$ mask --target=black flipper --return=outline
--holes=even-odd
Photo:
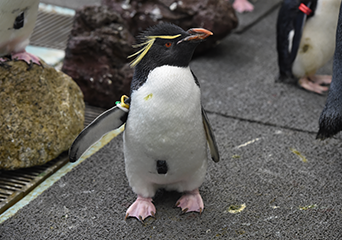
[[[332,80],[329,91],[326,104],[321,114],[319,121],[319,130],[316,139],[323,139],[331,137],[336,134],[342,130],[342,4],[340,10],[337,28],[336,39],[336,45],[333,64],[333,71]]]
[[[215,162],[219,162],[220,159],[217,145],[214,134],[211,127],[207,116],[205,111],[203,107],[202,108],[202,118],[206,135],[207,140],[209,147],[212,159]]]
[[[201,109],[202,113],[202,119],[205,131],[206,137],[209,147],[212,159],[215,162],[219,162],[220,159],[217,144],[211,126],[209,122],[209,120],[203,107],[202,105]],[[197,78],[191,69],[191,72],[194,78],[194,80],[197,86],[200,87],[200,84]]]
[[[69,158],[70,162],[74,162],[78,160],[89,148],[103,137],[107,133],[114,130],[119,128],[126,122],[128,115],[128,109],[125,111],[119,107],[116,106],[106,111],[100,115],[87,126],[77,137],[74,141],[69,150]]]
[[[299,47],[305,22],[307,18],[307,15],[301,11],[299,9],[300,4],[303,3],[312,10],[311,16],[312,16],[317,4],[317,0],[309,0],[305,1],[295,0],[284,0],[282,5],[279,11],[277,21],[277,49],[278,57],[279,75],[277,80],[282,82],[289,83],[296,83],[297,81],[294,77],[292,73],[292,65],[296,57]],[[291,51],[289,48],[290,44],[289,39],[289,35],[292,30],[294,31],[294,34],[291,45]]]
[[[305,22],[306,22],[306,14],[300,11],[297,14],[297,15],[294,22],[294,35],[292,41],[292,46],[290,54],[291,67],[297,55],[301,39]]]

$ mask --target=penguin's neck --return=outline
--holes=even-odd
[[[146,81],[150,72],[151,72],[151,69],[144,67],[144,65],[138,64],[135,68],[134,74],[133,77],[131,84],[130,91],[130,95],[132,95],[132,92],[140,88]]]

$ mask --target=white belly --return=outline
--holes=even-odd
[[[206,139],[202,121],[200,95],[200,89],[195,83],[189,68],[182,68],[176,67],[164,66],[158,68],[151,72],[145,84],[137,90],[132,93],[130,110],[126,125],[124,136],[124,149],[126,168],[126,173],[130,184],[135,193],[149,197],[153,196],[157,188],[161,187],[181,191],[193,190],[201,185],[204,179],[207,166],[207,162]],[[168,169],[167,174],[157,174],[156,160],[161,160],[166,161]]]
[[[305,76],[310,76],[315,74],[317,70],[326,64],[333,56],[335,48],[335,39],[338,17],[341,0],[319,0],[316,7],[315,15],[308,20],[305,25],[302,36],[299,49],[295,60],[293,64],[292,71],[294,75],[299,78]]]

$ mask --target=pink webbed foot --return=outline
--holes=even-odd
[[[24,49],[24,51],[16,53],[12,53],[12,59],[15,60],[22,60],[26,62],[27,64],[32,65],[30,64],[34,63],[38,65],[41,65],[40,60],[39,58],[32,54],[27,52]]]
[[[332,77],[328,75],[314,75],[316,76],[308,77],[304,77],[300,78],[299,82],[298,82],[300,86],[309,91],[314,92],[319,94],[323,94],[324,92],[328,91],[329,88],[325,86],[320,85],[323,84],[330,84],[332,79]]]
[[[325,85],[331,84],[332,78],[332,76],[330,75],[313,75],[315,76],[310,76],[310,80],[315,83],[320,84],[327,84]]]
[[[247,12],[252,12],[254,10],[254,6],[247,0],[235,0],[233,4],[233,8],[238,12],[240,13]]]
[[[125,220],[129,217],[135,217],[138,219],[139,219],[142,223],[144,219],[150,216],[155,217],[156,209],[153,203],[152,202],[152,198],[146,198],[139,196],[138,196],[137,200],[129,207],[126,213]]]
[[[176,207],[180,207],[182,209],[183,213],[192,212],[197,212],[202,213],[204,206],[203,201],[198,189],[192,190],[194,191],[184,193],[181,198],[177,201],[176,206]]]

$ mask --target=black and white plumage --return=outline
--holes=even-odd
[[[138,52],[132,55],[137,57],[131,63],[135,70],[131,86],[128,117],[124,111],[117,107],[112,108],[92,122],[77,138],[70,149],[69,155],[71,161],[76,161],[93,142],[98,141],[100,136],[122,125],[127,118],[124,134],[124,150],[126,174],[130,185],[138,197],[127,211],[126,217],[135,217],[142,221],[149,216],[154,216],[156,209],[151,200],[159,188],[183,192],[183,195],[175,205],[182,208],[183,212],[195,211],[202,212],[204,205],[198,189],[204,181],[207,168],[207,142],[210,149],[212,159],[216,162],[220,160],[217,145],[207,117],[201,103],[201,96],[199,83],[189,66],[195,48],[201,41],[212,34],[210,31],[200,28],[194,28],[186,31],[175,25],[167,23],[163,23],[150,28],[139,37],[140,42],[135,46],[141,48]],[[106,121],[109,117],[110,121]]]
[[[279,76],[278,80],[281,82],[294,83],[299,83],[303,88],[320,94],[329,89],[321,84],[329,84],[331,81],[331,76],[323,76],[315,75],[317,70],[326,64],[333,56],[335,44],[335,38],[338,15],[338,10],[342,0],[284,0],[278,15],[277,24],[277,48],[278,56]]]
[[[215,141],[201,103],[201,97],[199,84],[195,76],[188,66],[196,47],[201,40],[213,33],[203,29],[191,29],[186,32],[173,24],[161,24],[149,29],[140,36],[141,41],[140,46],[145,45],[137,59],[133,63],[136,67],[131,87],[131,100],[129,113],[124,134],[124,151],[127,177],[134,192],[138,195],[138,199],[127,211],[126,217],[131,216],[136,217],[142,220],[156,212],[151,200],[158,188],[162,188],[184,192],[182,198],[177,202],[177,206],[181,207],[183,211],[202,211],[204,207],[198,188],[203,183],[207,167],[207,137],[214,160],[218,161],[219,157]],[[148,48],[146,55],[142,56]]]
[[[122,104],[118,104],[110,109],[109,109],[101,114],[95,119],[85,128],[81,132],[74,141],[69,149],[69,158],[70,162],[75,162],[85,153],[96,143],[100,140],[108,133],[114,130],[118,129],[123,125],[124,125],[127,119],[128,113],[128,109],[120,105]],[[126,101],[123,100],[124,103],[129,103],[129,99],[126,99]]]
[[[323,139],[331,137],[336,134],[342,130],[342,7],[341,5],[339,16],[336,38],[336,48],[334,56],[332,81],[328,95],[326,104],[321,114],[319,121],[319,131],[317,135],[317,139]]]
[[[0,3],[0,63],[9,60],[5,58],[13,59],[22,60],[28,63],[28,64],[35,63],[40,65],[39,60],[37,57],[25,51],[26,46],[29,44],[29,38],[31,35],[35,25],[38,10],[39,0],[1,0]]]

